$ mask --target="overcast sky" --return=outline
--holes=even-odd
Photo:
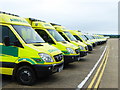
[[[64,26],[69,29],[74,30],[80,30],[83,32],[93,33],[108,34],[117,34],[118,32],[118,1],[120,0],[0,0],[0,7],[1,11],[9,12],[12,13],[17,14],[23,17],[28,17],[35,18],[49,22],[51,22],[63,25]]]

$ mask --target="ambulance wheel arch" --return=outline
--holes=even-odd
[[[26,85],[33,85],[35,83],[37,76],[35,75],[37,75],[34,68],[30,63],[26,62],[21,62],[17,64],[14,69],[13,74],[13,78],[17,80],[18,83]]]

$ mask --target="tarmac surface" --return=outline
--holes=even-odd
[[[119,60],[118,55],[118,49],[119,51],[118,41],[120,41],[120,40],[116,39],[110,39],[108,43],[108,46],[110,46],[110,51],[107,64],[102,78],[101,83],[99,87],[100,88],[118,88],[118,58]]]
[[[105,44],[96,46],[92,52],[91,52],[86,56],[82,58],[81,59],[80,61],[72,63],[66,66],[63,71],[54,74],[48,77],[37,80],[37,82],[32,86],[19,85],[19,84],[12,80],[13,79],[9,76],[3,76],[2,79],[2,86],[3,90],[7,88],[9,89],[12,88],[38,88],[42,90],[44,89],[42,88],[46,88],[46,90],[49,88],[50,89],[56,88],[59,89],[59,88],[66,89],[68,88],[69,89],[75,90],[78,86],[85,78],[88,74],[99,59],[104,50],[106,46],[110,46],[110,51],[107,64],[102,78],[100,83],[99,88],[118,88],[118,39],[109,39],[107,43]],[[87,88],[88,85],[91,81],[91,79],[89,79],[84,86],[84,88]],[[94,74],[90,77],[92,78],[94,75]],[[94,73],[96,73],[95,71]]]

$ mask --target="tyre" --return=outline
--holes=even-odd
[[[36,76],[34,70],[29,66],[22,66],[17,69],[16,78],[18,83],[25,85],[33,85],[34,84],[36,80]]]

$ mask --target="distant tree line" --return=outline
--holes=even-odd
[[[120,35],[103,35],[105,36],[109,36],[111,38],[120,38]]]

